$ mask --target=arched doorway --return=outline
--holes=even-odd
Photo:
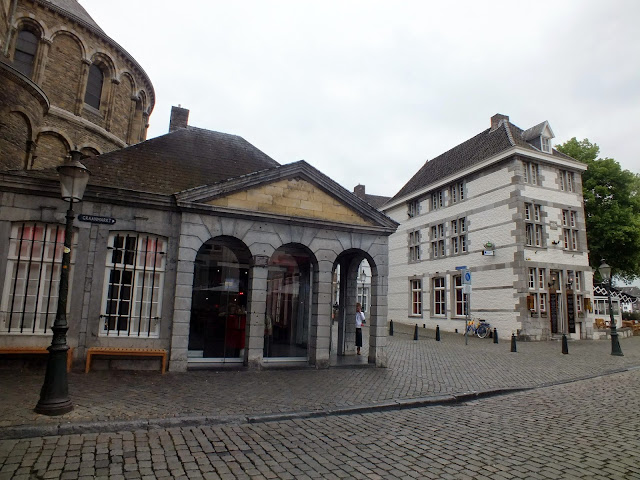
[[[268,270],[264,346],[263,359],[281,358],[307,360],[308,356],[309,334],[311,313],[312,281],[315,261],[311,253],[304,246],[291,244],[280,247],[272,256],[269,262]]]
[[[199,250],[195,260],[190,327],[188,347],[188,359],[190,364],[223,363],[239,363],[243,361],[245,344],[246,317],[249,289],[249,270],[251,255],[247,247],[239,240],[232,237],[221,236],[207,241]]]

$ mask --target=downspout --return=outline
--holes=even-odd
[[[10,11],[8,20],[8,24],[7,37],[5,41],[4,51],[3,53],[5,57],[8,57],[9,43],[10,43],[11,33],[13,26],[13,22],[15,14],[17,7],[17,0],[13,0]]]

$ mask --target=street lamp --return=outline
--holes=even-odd
[[[65,163],[57,168],[60,179],[62,199],[69,202],[69,207],[66,214],[66,220],[64,244],[61,268],[56,316],[52,327],[53,337],[49,352],[44,383],[41,390],[40,399],[35,408],[36,413],[47,415],[61,415],[73,410],[73,405],[68,394],[67,363],[66,359],[69,348],[66,335],[68,328],[66,316],[68,291],[68,283],[73,223],[74,218],[73,203],[81,201],[89,178],[89,172],[79,160],[82,153],[74,149]]]
[[[613,313],[611,297],[611,292],[613,280],[611,274],[611,267],[603,261],[603,262],[598,269],[604,283],[608,283],[608,287],[607,291],[608,295],[608,302],[610,318],[610,331],[612,347],[611,355],[623,356],[619,342],[614,315]]]
[[[365,271],[363,267],[360,273],[360,280],[362,283],[362,309],[364,313],[366,305],[365,294],[365,284],[367,276]]]

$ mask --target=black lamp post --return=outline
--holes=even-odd
[[[360,273],[360,280],[362,283],[362,301],[363,313],[367,304],[365,298],[365,284],[367,276],[365,271],[363,267]]]
[[[607,289],[608,295],[608,302],[610,318],[610,326],[611,344],[612,348],[611,355],[619,356],[623,356],[619,342],[614,315],[612,307],[611,292],[613,280],[611,274],[611,267],[603,261],[598,270],[600,272],[603,282],[607,283],[609,288]]]
[[[53,336],[51,345],[48,349],[49,353],[44,383],[41,390],[40,399],[35,408],[36,413],[53,416],[64,414],[72,410],[73,406],[68,394],[67,363],[67,352],[69,348],[66,335],[68,328],[66,316],[68,291],[68,283],[73,223],[74,218],[73,203],[81,201],[89,178],[89,172],[79,160],[81,153],[75,150],[71,152],[71,158],[57,168],[60,177],[62,198],[70,203],[66,215],[65,235],[60,277],[56,316],[52,328]]]

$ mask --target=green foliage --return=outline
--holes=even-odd
[[[640,277],[640,175],[622,169],[618,162],[610,158],[596,158],[599,153],[599,147],[585,139],[579,142],[575,137],[561,145],[555,146],[557,150],[570,156],[588,165],[588,169],[582,176],[586,224],[591,266],[596,269],[604,258],[612,268],[612,273],[623,280],[630,281]]]

